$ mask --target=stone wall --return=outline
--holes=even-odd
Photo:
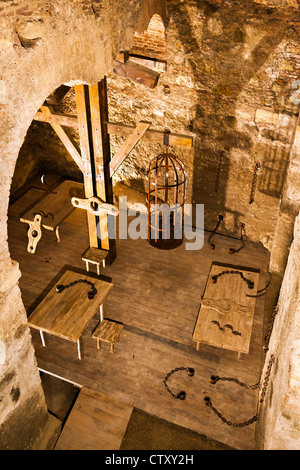
[[[133,125],[140,120],[152,121],[152,128],[162,130],[167,127],[173,132],[194,135],[194,148],[190,150],[179,148],[173,149],[177,156],[182,159],[188,176],[187,203],[202,203],[205,207],[205,228],[212,231],[220,213],[225,217],[219,231],[239,237],[239,222],[245,223],[246,238],[261,243],[271,251],[285,182],[297,125],[299,106],[294,86],[300,75],[300,58],[298,46],[299,23],[294,3],[290,2],[290,9],[276,9],[272,2],[268,5],[256,2],[180,1],[173,0],[168,2],[165,26],[165,43],[167,62],[167,70],[161,72],[159,83],[155,89],[149,89],[111,74],[108,75],[109,119]],[[121,182],[146,192],[146,176],[150,160],[163,150],[163,146],[150,144],[141,141],[121,166],[114,178],[114,184]],[[144,54],[154,58],[158,57],[152,46],[158,38],[163,43],[162,23],[157,14],[151,21],[145,34],[135,34],[131,52]],[[40,145],[44,152],[49,151],[49,163],[62,159],[54,157],[56,153],[60,154],[55,136],[52,145],[45,133],[50,132],[48,125],[39,124],[39,129],[43,129]],[[260,164],[253,204],[249,204],[255,162]],[[112,156],[125,139],[119,137],[111,136]],[[74,97],[68,94],[65,110],[76,113]],[[222,149],[225,153],[221,161],[218,189],[216,192],[218,154]]]
[[[114,59],[120,51],[131,47],[135,31],[142,32],[146,29],[150,19],[156,12],[164,17],[164,2],[153,0],[108,0],[98,1],[74,0],[67,2],[63,0],[28,1],[0,1],[0,174],[0,319],[0,449],[31,449],[40,431],[45,425],[48,417],[25,311],[17,282],[20,275],[18,265],[10,259],[7,238],[7,212],[12,179],[19,152],[34,115],[50,93],[64,83],[72,82],[93,84],[102,79],[104,75],[112,69]]]
[[[218,213],[225,216],[221,232],[233,235],[239,235],[239,222],[244,222],[248,238],[260,242],[271,251],[280,202],[296,128],[298,107],[291,99],[294,92],[292,85],[299,76],[298,36],[293,15],[287,16],[249,2],[216,2],[173,1],[168,3],[166,31],[167,71],[161,74],[159,83],[155,90],[148,90],[113,76],[109,76],[110,119],[133,124],[142,119],[151,120],[153,128],[164,130],[166,126],[174,132],[194,135],[194,146],[193,150],[173,149],[184,163],[188,176],[188,202],[205,204],[205,228],[211,231],[218,219]],[[146,187],[145,175],[151,158],[162,151],[162,146],[147,145],[141,142],[121,167],[116,179],[128,182],[132,179],[142,187]],[[253,172],[255,162],[260,163],[257,185],[253,204],[249,204]],[[225,155],[222,161],[218,192],[215,191],[219,150],[225,150]],[[112,152],[116,151],[122,139],[112,139]]]
[[[291,248],[288,262],[281,289],[278,305],[278,311],[275,320],[266,360],[267,364],[271,354],[275,354],[275,362],[272,369],[267,395],[260,413],[260,420],[258,434],[258,440],[260,448],[270,450],[300,450],[300,444],[300,316],[300,267],[299,263],[300,241],[300,215],[296,220],[294,231],[294,238]]]

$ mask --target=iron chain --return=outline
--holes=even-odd
[[[252,204],[254,201],[254,197],[257,181],[258,176],[258,172],[260,165],[260,164],[256,162],[254,168],[252,183],[251,187],[250,196],[249,204]]]
[[[248,420],[240,423],[231,422],[231,421],[227,419],[213,406],[209,396],[205,396],[204,399],[204,404],[212,409],[212,410],[218,417],[223,422],[229,426],[235,427],[239,428],[247,426],[255,422],[259,421],[259,417],[258,413]],[[264,401],[271,373],[272,366],[275,361],[275,356],[271,354],[264,380],[262,384],[260,399],[260,404]],[[259,388],[261,385],[261,381],[253,385],[248,385],[234,378],[228,377],[211,376],[210,383],[215,384],[219,380],[235,382],[236,383],[244,388],[253,390]]]
[[[94,283],[85,279],[81,279],[74,281],[67,285],[59,284],[56,287],[56,291],[57,293],[61,293],[64,290],[69,288],[70,287],[79,283],[85,283],[92,286],[91,290],[89,291],[88,292],[88,297],[90,300],[94,299],[95,296],[97,292],[97,290],[95,287]]]
[[[213,283],[216,283],[218,278],[226,274],[238,274],[247,284],[249,289],[253,289],[254,285],[254,282],[246,278],[241,271],[234,270],[228,271],[230,270],[225,270],[216,275],[213,275],[212,277]]]
[[[215,249],[215,244],[211,242],[213,236],[214,236],[218,229],[220,224],[224,217],[222,216],[224,215],[218,215],[219,219],[214,229],[213,230],[210,234],[208,238],[208,242],[210,246],[210,249],[213,250]]]
[[[241,386],[242,387],[250,390],[254,390],[260,387],[260,382],[257,383],[253,385],[249,385],[239,381],[238,379],[230,377],[221,377],[212,375],[210,379],[210,382],[213,384],[220,380],[221,381],[225,381],[234,382]]]
[[[275,356],[271,354],[270,358],[265,376],[265,378],[263,382],[261,391],[260,402],[261,403],[263,402],[265,397],[269,381],[272,367],[275,361]]]
[[[163,381],[163,383],[166,389],[171,396],[175,399],[185,400],[186,394],[184,391],[180,391],[180,392],[176,394],[172,392],[172,391],[167,384],[167,381],[171,375],[172,375],[176,372],[183,370],[186,370],[189,376],[193,376],[194,374],[194,370],[193,368],[185,367],[179,367],[170,371],[166,376]]]
[[[267,334],[265,338],[265,342],[264,351],[267,352],[269,348],[269,345],[270,339],[273,329],[275,318],[278,312],[278,306],[276,305],[274,309],[271,317],[270,322],[268,329]]]
[[[239,253],[245,245],[244,239],[245,231],[245,225],[244,223],[240,223],[240,240],[242,244],[241,245],[238,249],[232,248],[229,249],[228,253],[230,254]]]
[[[212,410],[218,417],[223,422],[229,426],[235,427],[239,428],[247,426],[259,420],[259,418],[258,414],[255,415],[247,421],[239,423],[232,422],[226,419],[212,404],[209,397],[205,397],[204,399],[205,405],[211,408]]]
[[[221,162],[224,155],[224,151],[220,151],[218,155],[217,170],[216,179],[215,188],[215,192],[218,192],[219,182],[219,177],[221,169]]]

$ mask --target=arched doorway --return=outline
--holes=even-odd
[[[15,18],[19,15],[24,20],[20,12],[14,11],[12,15],[8,15],[6,23],[8,32],[2,48],[2,64],[6,64],[1,79],[3,83],[1,95],[1,188],[2,192],[0,233],[1,243],[1,303],[0,307],[1,311],[1,378],[5,397],[0,415],[1,427],[1,444],[3,448],[17,449],[30,448],[47,421],[47,412],[35,360],[29,329],[26,325],[26,315],[17,282],[20,276],[18,265],[11,259],[7,241],[7,212],[12,179],[19,152],[26,134],[35,114],[47,97],[63,83],[97,83],[111,69],[114,58],[118,50],[126,50],[130,46],[137,23],[142,31],[146,26],[153,13],[164,8],[163,2],[144,2],[140,1],[135,11],[126,12],[126,1],[123,6],[124,18],[119,17],[118,32],[112,38],[109,24],[114,24],[115,12],[112,8],[99,16],[92,8],[85,9],[80,1],[74,6],[53,4],[50,10],[43,6],[39,11],[27,12],[39,25],[39,38],[33,39],[20,32],[15,35]],[[116,7],[119,12],[120,2]],[[21,430],[16,435],[15,429]]]

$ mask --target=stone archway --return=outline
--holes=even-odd
[[[100,6],[98,1],[88,5],[80,0],[69,2],[57,0],[49,6],[47,1],[39,2],[39,8],[35,11],[29,11],[29,5],[21,8],[9,2],[1,10],[3,25],[0,39],[1,47],[1,61],[2,67],[0,84],[0,149],[1,153],[0,172],[1,199],[0,204],[0,307],[1,315],[0,342],[0,449],[20,449],[31,448],[48,418],[43,392],[41,386],[29,330],[26,319],[26,314],[17,282],[21,274],[17,264],[10,257],[7,240],[7,213],[11,182],[19,151],[34,115],[49,94],[63,83],[95,83],[111,70],[113,62],[119,51],[129,49],[132,43],[134,32],[145,30],[153,14],[157,13],[164,18],[164,2],[153,0],[140,0],[136,2],[134,8],[124,0],[114,5]]]

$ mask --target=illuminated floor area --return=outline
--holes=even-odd
[[[103,345],[100,351],[91,335],[99,320],[97,312],[82,336],[82,361],[77,358],[76,344],[45,334],[46,347],[42,347],[39,332],[31,331],[39,368],[117,400],[152,416],[237,449],[253,449],[255,444],[255,423],[239,429],[225,425],[202,401],[207,394],[216,408],[227,418],[234,422],[243,422],[257,413],[257,391],[244,389],[233,383],[224,382],[211,385],[209,379],[212,374],[235,377],[248,384],[259,382],[262,362],[264,297],[257,299],[249,354],[238,360],[237,353],[203,345],[197,352],[192,337],[201,299],[211,264],[216,261],[261,269],[259,288],[265,285],[268,262],[268,252],[249,243],[238,255],[228,255],[228,249],[234,245],[239,245],[239,241],[221,236],[214,237],[216,248],[213,252],[208,245],[206,232],[204,247],[198,251],[186,251],[183,245],[175,250],[163,251],[153,248],[144,240],[117,240],[117,258],[112,265],[101,270],[102,279],[112,282],[114,286],[104,305],[104,317],[124,323],[120,339],[115,346],[115,354],[110,354],[108,345]],[[19,221],[18,215],[40,194],[38,189],[31,189],[26,195],[11,206],[9,216],[9,244],[12,258],[19,262],[22,274],[20,286],[25,306],[29,315],[45,296],[57,278],[68,265],[85,273],[85,266],[81,257],[88,244],[85,212],[77,208],[63,224],[60,231],[61,242],[57,244],[54,233],[44,231],[34,255],[27,253],[27,226]],[[190,377],[180,371],[169,379],[169,387],[176,392],[183,390],[187,393],[185,401],[174,400],[164,387],[163,381],[167,373],[173,369],[182,366],[195,368],[195,375]]]

